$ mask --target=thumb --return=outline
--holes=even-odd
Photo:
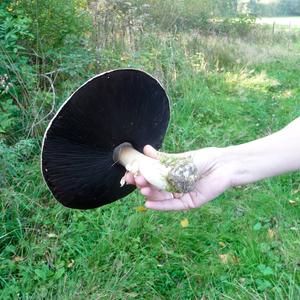
[[[192,155],[191,154],[192,152],[173,153],[167,153],[158,151],[150,145],[146,145],[143,150],[143,151],[145,155],[154,159],[159,159],[161,155],[162,156],[182,158]]]
[[[150,145],[146,145],[143,150],[145,155],[146,155],[154,159],[158,159],[158,151]]]

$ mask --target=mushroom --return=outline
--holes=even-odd
[[[85,83],[70,96],[62,106],[51,121],[44,135],[42,150],[42,173],[46,183],[55,198],[67,207],[82,209],[94,208],[107,204],[124,197],[133,191],[135,187],[131,185],[120,184],[127,169],[135,174],[142,174],[148,181],[159,189],[177,192],[185,192],[193,189],[198,176],[197,170],[192,160],[188,157],[179,157],[170,155],[161,155],[159,161],[141,154],[144,145],[149,144],[156,148],[160,148],[168,126],[170,110],[168,98],[164,90],[158,81],[143,71],[131,69],[120,69],[104,73],[94,77]]]

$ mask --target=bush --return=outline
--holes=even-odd
[[[56,89],[56,79],[73,80],[84,73],[82,69],[87,67],[91,62],[88,51],[84,49],[84,43],[81,39],[92,29],[88,11],[81,9],[87,7],[85,1],[74,0],[70,1],[37,1],[25,0],[23,1],[5,1],[0,4],[0,92],[1,99],[0,108],[1,113],[0,120],[0,138],[4,139],[9,143],[14,144],[20,137],[41,135],[44,130],[45,124],[51,116],[59,103],[59,94]]]
[[[241,14],[233,18],[232,17],[219,20],[218,19],[213,22],[211,27],[213,31],[217,33],[218,34],[226,35],[228,36],[243,37],[249,34],[255,26],[256,18],[254,15],[248,14]]]

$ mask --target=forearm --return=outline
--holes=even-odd
[[[246,184],[270,177],[293,171],[300,170],[300,118],[298,118],[283,129],[271,135],[251,142],[235,146],[232,146],[222,149],[222,154],[220,157],[220,163],[225,165],[229,168],[231,168],[231,185],[233,186]]]

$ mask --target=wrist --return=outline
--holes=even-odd
[[[255,182],[267,178],[293,171],[300,170],[300,143],[299,141],[300,117],[285,128],[271,135],[243,144],[221,148],[206,148],[195,151],[192,154],[196,165],[197,165],[199,173],[202,177],[208,176],[213,173],[216,180],[222,185],[226,187],[231,187]]]
[[[229,146],[221,149],[222,154],[219,159],[220,159],[219,165],[223,165],[224,168],[228,169],[230,186],[231,187],[248,184],[248,183],[256,181],[255,174],[253,174],[252,168],[256,163],[257,159],[255,154],[249,153],[244,153],[238,144],[237,146]]]
[[[229,165],[232,171],[231,176],[231,186],[245,185],[246,184],[251,183],[287,172],[291,169],[288,162],[292,153],[286,150],[290,149],[290,146],[286,147],[291,142],[282,139],[282,134],[279,132],[272,135],[247,143],[223,148],[223,154],[222,158],[223,163]],[[286,155],[286,159],[282,158]]]
[[[193,158],[196,165],[198,169],[200,176],[204,178],[204,177],[211,176],[211,174],[214,174],[214,179],[218,184],[224,188],[224,190],[236,185],[235,182],[236,175],[239,169],[235,160],[232,159],[233,156],[229,148],[224,148],[210,147],[197,150],[193,152]]]

